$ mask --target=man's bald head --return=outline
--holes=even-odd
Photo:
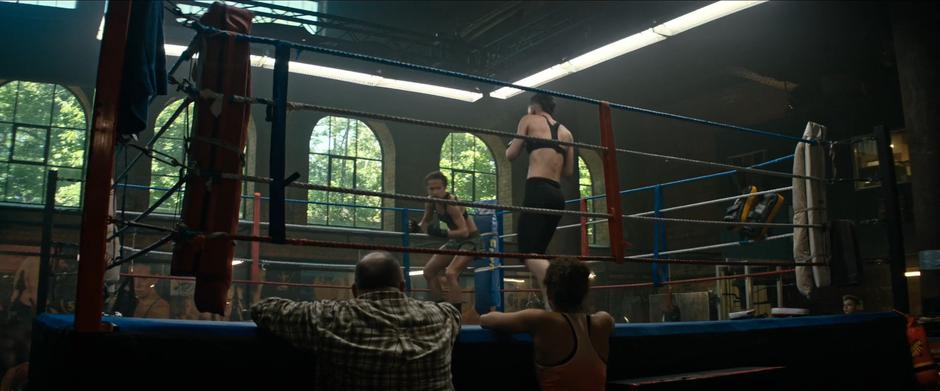
[[[358,291],[366,291],[390,288],[399,289],[403,281],[403,277],[400,265],[396,259],[390,254],[386,252],[373,252],[368,254],[357,263],[355,271],[355,283]]]

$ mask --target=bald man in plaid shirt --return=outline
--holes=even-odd
[[[451,363],[452,348],[460,330],[461,311],[450,303],[436,303],[416,300],[406,297],[402,292],[404,285],[402,272],[398,262],[389,253],[375,252],[367,255],[356,264],[354,291],[355,299],[300,302],[277,298],[268,298],[252,306],[252,318],[259,327],[287,340],[295,346],[317,352],[316,389],[345,390],[452,390]]]

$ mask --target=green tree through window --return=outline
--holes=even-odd
[[[13,81],[0,85],[0,201],[30,204],[40,204],[44,202],[46,172],[50,169],[58,170],[60,179],[56,193],[56,204],[63,206],[81,206],[83,172],[87,127],[86,114],[80,102],[72,92],[61,85],[20,81]]]
[[[318,121],[314,128],[310,139],[308,161],[310,183],[325,184],[336,187],[378,191],[383,191],[383,152],[375,135],[367,125],[359,120],[328,116]],[[380,207],[382,202],[381,198],[344,194],[333,192],[309,191],[308,196],[307,219],[309,224],[355,227],[379,229],[382,227],[382,214],[380,209],[355,207],[362,206]]]
[[[449,192],[455,195],[461,200],[474,201],[480,201],[495,200],[497,195],[497,185],[496,164],[493,155],[480,138],[468,133],[451,133],[445,140],[441,152],[440,169],[450,179]]]
[[[186,138],[190,136],[195,117],[193,103],[190,103],[154,144],[153,149],[158,152],[170,156],[181,162],[185,162]],[[151,163],[151,179],[149,201],[152,206],[167,190],[176,184],[180,177],[180,172],[179,168],[152,158]],[[174,214],[178,214],[181,210],[183,195],[185,188],[184,184],[179,191],[168,199],[156,209],[157,212]],[[185,100],[180,99],[171,102],[160,112],[154,126],[154,133],[160,130]],[[243,198],[239,214],[240,219],[250,215],[245,212],[253,207],[253,201],[249,198]],[[242,181],[242,194],[251,196],[248,191],[248,182]],[[248,168],[246,164],[241,171],[245,176],[248,172]],[[247,152],[250,146],[246,144],[243,154]]]
[[[165,155],[171,156],[180,162],[184,162],[185,141],[191,130],[193,115],[193,105],[189,104],[184,110],[168,128],[166,132],[156,141],[153,147],[154,150]],[[176,184],[180,177],[179,167],[175,167],[155,159],[151,159],[151,176],[150,205],[154,203],[170,188]],[[155,133],[171,118],[173,114],[185,100],[175,100],[167,105],[158,115],[154,128]],[[178,192],[165,201],[156,211],[166,213],[178,213],[182,200],[183,188]]]
[[[594,195],[592,177],[590,172],[582,157],[578,156],[579,183],[579,192],[581,198],[587,198]],[[596,244],[595,225],[592,224],[587,226],[588,243],[592,244]],[[586,204],[587,211],[593,213],[595,209],[594,200],[588,200]]]

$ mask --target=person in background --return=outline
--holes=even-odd
[[[863,310],[862,302],[857,296],[851,295],[845,295],[842,297],[843,309],[844,314],[852,314],[860,312]]]
[[[13,293],[10,299],[10,304],[8,310],[8,315],[9,319],[20,322],[30,322],[35,309],[38,290],[39,258],[32,256],[24,257],[14,275],[13,286]]]
[[[297,348],[310,350],[316,353],[316,376],[313,388],[320,390],[452,390],[451,355],[461,324],[460,306],[445,302],[438,303],[416,300],[405,296],[403,275],[400,264],[389,253],[374,252],[366,255],[356,265],[352,289],[355,299],[339,300],[295,301],[281,298],[267,298],[254,305],[251,310],[252,318],[259,328],[286,340]]]
[[[528,333],[533,336],[536,372],[541,390],[605,390],[607,362],[609,350],[609,338],[614,328],[614,320],[608,313],[601,311],[592,314],[586,309],[585,300],[589,291],[590,279],[590,269],[577,259],[561,258],[550,262],[543,280],[552,310],[531,309],[510,313],[491,312],[481,316],[481,327],[516,333]]]
[[[145,318],[153,318],[166,319],[170,318],[170,308],[169,304],[160,294],[157,289],[159,280],[154,278],[134,277],[134,292],[137,300],[137,304],[134,313],[134,317]],[[148,275],[152,275],[152,270],[150,265],[142,264],[136,264],[133,270],[133,274]]]

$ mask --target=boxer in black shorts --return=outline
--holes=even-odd
[[[574,173],[576,159],[573,147],[559,145],[551,140],[573,142],[572,133],[553,118],[555,104],[551,95],[537,94],[531,98],[527,114],[520,119],[516,134],[540,138],[546,141],[534,141],[517,139],[511,142],[506,152],[506,156],[511,162],[521,155],[523,145],[529,154],[528,171],[523,206],[560,210],[564,209],[564,198],[559,184],[562,174],[571,177]],[[519,253],[544,254],[552,238],[561,216],[529,213],[522,213],[519,218],[518,227]],[[542,282],[549,263],[546,259],[534,257],[521,260],[533,274],[536,280]]]
[[[420,223],[413,223],[412,232],[424,232],[431,236],[447,240],[440,248],[451,250],[478,251],[482,250],[482,243],[479,231],[473,218],[469,216],[465,207],[435,202],[427,202],[425,206],[425,211]],[[453,303],[463,302],[459,280],[461,272],[473,261],[474,256],[437,254],[429,260],[424,268],[423,273],[428,283],[431,299],[435,301],[444,300],[443,291],[439,276],[443,271],[445,276],[448,293],[447,300]],[[447,199],[456,200],[457,197],[447,192],[448,178],[439,171],[433,171],[425,177],[429,197],[433,199]],[[445,224],[447,228],[442,228],[440,224]]]

